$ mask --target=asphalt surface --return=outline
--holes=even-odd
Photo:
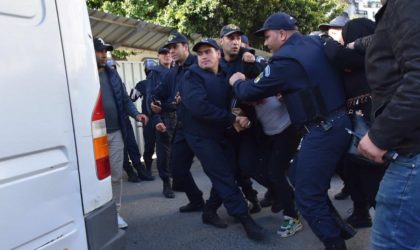
[[[225,229],[219,229],[212,226],[206,225],[201,222],[201,212],[183,214],[178,211],[180,206],[185,205],[188,201],[184,193],[176,192],[175,199],[168,199],[162,196],[162,181],[158,178],[153,181],[143,181],[139,183],[131,183],[124,180],[123,203],[120,213],[127,222],[129,226],[126,232],[126,250],[155,250],[209,250],[220,249],[239,250],[264,249],[317,250],[324,249],[322,243],[318,240],[304,220],[304,230],[289,238],[281,238],[276,233],[282,221],[282,213],[276,214],[271,213],[270,208],[265,208],[259,213],[253,215],[254,220],[265,229],[267,237],[265,241],[258,243],[248,239],[241,225],[228,216],[224,207],[220,208],[218,213],[230,225]],[[362,250],[369,249],[370,229],[361,229],[356,236],[347,242],[347,249]],[[199,161],[195,160],[191,171],[198,185],[207,198],[211,185],[209,180],[202,170]],[[349,210],[352,206],[351,199],[333,202],[340,213],[346,218],[349,214]],[[334,178],[328,195],[332,196],[341,190],[342,185],[340,179]],[[257,184],[253,186],[259,191],[258,198],[263,199],[265,189]],[[154,165],[153,175],[158,175]]]

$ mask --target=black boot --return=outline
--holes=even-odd
[[[168,198],[174,198],[175,196],[174,192],[172,191],[171,184],[170,180],[165,180],[167,181],[163,181],[163,192],[162,192],[165,197]]]
[[[256,241],[262,241],[264,238],[264,230],[257,224],[255,222],[249,214],[245,214],[247,215],[236,216],[236,218],[243,226],[247,234],[248,238],[249,238]]]
[[[262,208],[261,207],[260,202],[259,202],[257,197],[256,196],[254,197],[255,198],[249,199],[249,201],[251,204],[252,205],[249,211],[252,214],[260,212]]]
[[[369,213],[369,212],[368,208],[354,208],[354,210],[352,214],[347,218],[346,222],[348,223],[355,228],[367,228],[372,226],[372,219]]]
[[[267,207],[272,206],[273,202],[273,200],[271,194],[269,190],[267,190],[264,196],[264,197],[260,202],[261,207]]]
[[[347,240],[353,237],[357,234],[357,232],[351,225],[344,221],[335,208],[329,200],[329,205],[332,217],[337,224],[340,229],[340,236],[345,240]]]
[[[225,228],[228,226],[218,215],[216,209],[206,208],[204,208],[203,211],[202,216],[202,220],[204,224],[212,225],[218,228]]]
[[[136,183],[140,182],[140,180],[134,171],[132,166],[131,163],[127,163],[123,165],[123,168],[126,172],[128,177],[128,181],[131,182]]]
[[[149,175],[152,176],[152,160],[149,160],[145,161],[145,167]]]
[[[149,181],[153,181],[154,179],[154,177],[149,174],[146,168],[142,163],[137,163],[139,164],[134,164],[133,166],[136,170],[139,178],[142,180]]]
[[[185,205],[180,207],[179,210],[181,213],[185,213],[192,212],[202,211],[204,206],[204,201],[202,200],[199,201],[201,202],[191,202]]]
[[[347,250],[345,242],[343,239],[339,239],[339,240],[332,242],[324,243],[325,247],[325,250]]]

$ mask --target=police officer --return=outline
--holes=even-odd
[[[158,50],[158,65],[155,60],[149,59],[145,60],[144,64],[144,68],[147,76],[146,80],[140,81],[136,86],[136,90],[143,96],[142,103],[142,108],[150,117],[153,115],[150,109],[150,105],[151,99],[150,95],[152,90],[156,88],[171,67],[172,61],[168,48],[162,47]],[[144,149],[143,158],[147,169],[151,174],[152,161],[152,157],[154,153],[155,149],[156,141],[155,124],[152,122],[146,125],[143,129],[144,145]]]
[[[236,72],[242,72],[249,78],[255,78],[262,71],[263,66],[256,62],[256,57],[249,49],[241,47],[241,38],[242,32],[238,26],[231,24],[224,26],[220,32],[221,57],[220,64],[223,69],[229,76]],[[257,196],[258,192],[252,187],[252,183],[251,179],[253,171],[251,169],[256,167],[257,164],[256,145],[254,137],[260,132],[259,126],[253,126],[252,128],[241,133],[235,133],[234,140],[238,164],[236,164],[237,168],[236,172],[237,182],[248,201],[250,201],[252,205],[250,212],[255,213],[259,212],[261,209]],[[255,112],[252,106],[239,103],[234,99],[232,108],[240,108],[248,117],[252,116],[255,117]],[[254,125],[256,121],[255,119],[251,121]],[[252,143],[247,142],[252,141]]]
[[[185,137],[189,145],[202,164],[204,171],[208,175],[217,194],[222,200],[229,214],[236,217],[242,223],[249,238],[257,241],[263,239],[263,229],[255,223],[249,214],[247,204],[236,183],[235,176],[235,157],[233,143],[226,135],[227,128],[233,126],[239,131],[249,126],[249,119],[243,116],[236,116],[230,111],[231,91],[227,82],[226,73],[219,68],[220,52],[219,47],[213,39],[204,38],[193,47],[198,56],[198,65],[191,66],[186,72],[180,88],[180,93],[182,100],[181,104],[183,108],[183,128]]]
[[[295,19],[282,11],[271,15],[265,22],[262,28],[256,32],[256,35],[265,35],[265,44],[274,54],[264,71],[255,80],[245,80],[243,74],[237,73],[230,78],[230,83],[234,88],[235,94],[241,99],[253,101],[280,93],[282,94],[290,116],[291,122],[302,129],[305,133],[301,142],[300,150],[294,161],[293,169],[294,173],[293,180],[297,206],[303,216],[308,222],[312,230],[328,249],[346,249],[345,240],[354,236],[355,231],[342,221],[334,209],[327,194],[332,176],[339,160],[348,147],[350,137],[345,131],[345,127],[351,127],[350,121],[344,110],[345,99],[342,84],[337,74],[323,53],[322,40],[318,37],[301,35],[297,30]]]

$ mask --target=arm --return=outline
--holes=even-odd
[[[256,79],[250,80],[246,80],[238,78],[235,79],[235,73],[231,78],[229,82],[233,86],[236,97],[241,100],[246,101],[257,101],[266,97],[277,95],[285,85],[287,77],[291,77],[289,73],[295,70],[300,70],[300,66],[292,60],[274,60],[268,65],[269,69],[265,69]]]
[[[207,91],[203,85],[203,81],[200,77],[193,73],[187,73],[185,77],[182,85],[181,94],[184,106],[192,113],[192,115],[198,118],[222,124],[227,127],[231,125],[235,122],[236,117],[232,113],[227,110],[218,107],[208,101],[207,95]]]

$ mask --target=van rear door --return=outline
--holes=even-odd
[[[55,1],[28,0],[24,1],[0,1],[0,24],[2,32],[0,51],[0,77],[1,81],[0,102],[0,220],[2,231],[0,235],[0,249],[87,249],[87,244],[80,187],[74,132],[62,45]]]

